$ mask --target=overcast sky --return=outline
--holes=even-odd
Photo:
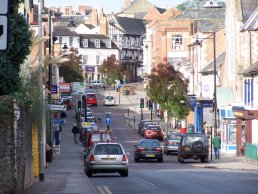
[[[99,5],[103,5],[104,11],[106,13],[117,12],[121,10],[121,9],[124,5],[124,0],[45,0],[45,5],[46,7],[55,6],[61,6],[63,7],[69,5],[73,6],[75,11],[77,11],[78,7],[78,5],[89,5],[95,7],[96,7]],[[167,7],[168,8],[172,7],[176,7],[177,5],[182,3],[186,1],[187,0],[147,0],[156,6],[159,7],[163,8]]]

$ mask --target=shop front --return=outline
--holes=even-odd
[[[244,107],[233,106],[232,108],[234,116],[236,117],[236,155],[239,156],[245,156],[246,147],[246,143],[250,143],[251,144],[253,143],[252,138],[252,134],[253,128],[258,118],[258,110],[248,109],[247,109]]]

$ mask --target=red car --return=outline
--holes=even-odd
[[[86,96],[86,101],[87,105],[93,105],[97,106],[97,101],[96,94],[94,93],[87,93]]]
[[[144,137],[147,139],[156,139],[163,140],[164,136],[162,128],[161,129],[160,125],[148,125],[145,131],[144,132]]]

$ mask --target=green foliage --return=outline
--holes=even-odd
[[[183,11],[190,9],[198,9],[203,8],[203,7],[207,1],[208,0],[186,0],[186,1],[180,4],[176,7],[178,10]],[[226,5],[224,1],[222,0],[223,1],[219,1],[219,4],[223,7],[227,6]]]
[[[68,59],[70,59],[66,62],[61,63],[59,69],[59,74],[62,78],[63,76],[66,83],[79,82],[83,82],[84,79],[83,74],[83,70],[80,64],[81,64],[81,60],[82,56],[81,55],[77,55],[77,51],[72,48],[70,50],[72,53],[68,55]]]
[[[151,101],[155,101],[160,104],[162,110],[166,110],[169,117],[174,116],[179,119],[183,119],[187,115],[189,111],[187,91],[188,85],[188,80],[184,78],[182,74],[174,69],[172,65],[166,64],[162,64],[162,63],[157,66],[157,68],[153,68],[151,73],[149,77],[150,81],[149,81],[147,94]]]
[[[105,59],[99,69],[99,72],[105,74],[107,76],[106,81],[107,85],[110,85],[116,83],[115,80],[119,80],[123,79],[124,74],[124,70],[122,64],[116,59],[115,55],[111,55],[110,57],[107,57],[107,59]]]
[[[19,14],[11,14],[9,17],[8,41],[8,47],[7,51],[1,52],[0,53],[0,95],[8,95],[14,93],[18,88],[20,80],[19,75],[20,66],[24,61],[30,52],[30,47],[31,43],[30,39],[31,35],[25,20],[23,16]]]

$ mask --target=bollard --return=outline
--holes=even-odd
[[[135,115],[134,117],[134,126],[135,124]]]
[[[129,111],[130,111],[128,107],[128,117],[129,115]]]

